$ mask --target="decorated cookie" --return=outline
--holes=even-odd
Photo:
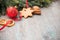
[[[26,18],[26,12],[25,14],[26,8],[23,8],[21,12],[20,10],[21,17],[22,16]]]
[[[33,10],[31,8],[27,8],[26,11],[27,17],[29,16],[33,16],[32,15]]]
[[[33,16],[32,15],[33,10],[30,8],[23,8],[22,12],[21,10],[20,12],[23,17],[26,18],[29,16]]]

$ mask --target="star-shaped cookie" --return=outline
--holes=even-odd
[[[23,8],[20,12],[23,17],[25,14],[26,8]]]
[[[28,16],[32,16],[32,14],[33,10],[30,8],[23,8],[22,12],[21,10],[20,12],[23,17],[24,15],[24,18],[27,18]]]
[[[29,16],[33,16],[32,15],[33,10],[31,8],[27,8],[26,10],[26,14]]]

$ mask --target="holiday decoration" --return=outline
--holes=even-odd
[[[7,9],[7,13],[8,17],[13,18],[15,18],[17,16],[18,12],[18,10],[14,7],[8,7]]]
[[[25,18],[29,17],[29,16],[32,17],[33,16],[33,14],[41,14],[41,9],[39,8],[48,7],[49,4],[52,3],[52,0],[0,0],[0,17],[1,15],[5,15],[5,14],[10,18],[12,18],[7,20],[6,19],[0,19],[0,24],[2,27],[0,27],[0,30],[1,30],[8,26],[9,27],[13,26],[15,24],[14,21],[12,19],[14,19],[14,20],[19,20],[20,19],[21,20],[23,16]],[[18,14],[20,12],[20,15]],[[19,15],[17,16],[17,15]],[[18,18],[20,18],[18,19]],[[32,7],[32,8],[31,8]],[[22,8],[23,8],[23,9]],[[21,9],[22,9],[22,10]],[[21,11],[20,10],[21,10]],[[19,17],[18,16],[19,16]],[[17,17],[18,17],[18,18]]]
[[[41,14],[41,12],[40,7],[36,6],[33,6],[32,10],[33,9],[34,10],[33,14]]]
[[[31,7],[23,8],[21,12],[20,10],[20,14],[25,18],[27,18],[29,16],[33,16],[33,14],[37,14],[40,15],[41,13],[40,7],[36,6]]]
[[[24,7],[28,7],[37,6],[42,7],[46,7],[51,3],[52,3],[53,0],[0,0],[0,16],[3,15],[5,15],[6,11],[5,13],[7,7],[12,6],[17,6],[17,9],[20,10]]]
[[[0,29],[1,30],[5,28],[6,26],[10,27],[14,25],[15,24],[13,20],[9,19],[8,20],[4,19],[0,19],[0,24],[2,27]]]
[[[24,15],[24,18],[27,18],[28,16],[32,16],[32,14],[33,10],[30,8],[23,8],[22,12],[21,10],[20,12],[23,17]]]
[[[14,21],[12,19],[0,19],[0,25],[3,25],[6,24],[8,22],[8,26],[13,26],[14,25]],[[9,22],[8,21],[9,21]]]

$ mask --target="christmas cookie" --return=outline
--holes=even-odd
[[[24,18],[27,18],[28,16],[32,16],[32,14],[33,10],[30,8],[23,8],[22,12],[21,10],[20,12],[23,17],[24,15]]]
[[[33,16],[32,15],[33,10],[31,8],[27,8],[26,11],[27,17],[29,16]]]
[[[26,8],[23,8],[21,12],[20,10],[20,15],[24,17],[25,19],[26,17],[27,16],[25,12],[26,10]]]
[[[41,12],[40,7],[36,6],[33,6],[32,9],[34,10],[33,14],[41,14]]]

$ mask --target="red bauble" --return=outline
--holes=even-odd
[[[8,7],[6,11],[7,11],[7,16],[11,18],[15,18],[17,16],[18,12],[18,10],[14,7],[10,6],[12,7]]]

